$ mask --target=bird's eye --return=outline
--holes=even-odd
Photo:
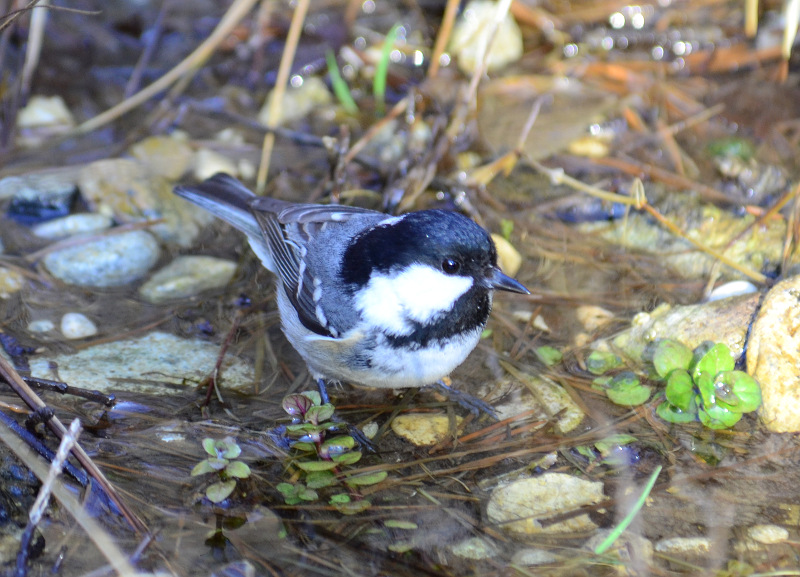
[[[450,258],[447,258],[442,261],[441,268],[444,273],[450,275],[454,275],[458,273],[461,267],[461,263],[454,259]]]

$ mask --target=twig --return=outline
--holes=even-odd
[[[286,43],[281,58],[272,99],[269,104],[267,122],[268,126],[275,126],[280,118],[281,110],[286,87],[305,18],[309,4],[309,0],[299,0],[295,9],[287,37]],[[262,195],[265,190],[273,146],[276,138],[272,132],[268,132],[265,136],[262,148],[262,154],[257,177],[256,194]]]

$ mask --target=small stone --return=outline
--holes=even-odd
[[[20,110],[17,116],[17,126],[20,128],[30,128],[46,126],[60,126],[70,127],[75,125],[75,121],[65,103],[63,99],[59,96],[48,97],[40,96],[32,96],[25,107]]]
[[[50,253],[44,259],[44,265],[52,275],[68,284],[100,288],[126,285],[143,277],[157,262],[160,252],[159,245],[153,236],[145,231],[136,230],[116,235],[111,235]]]
[[[143,337],[98,344],[71,354],[42,354],[32,358],[30,363],[33,376],[69,382],[73,386],[96,390],[123,389],[127,391],[163,395],[174,394],[176,389],[196,385],[214,368],[219,356],[219,345],[199,339],[184,339],[168,333],[154,332]],[[221,370],[223,388],[251,393],[255,376],[251,365],[232,355],[226,355]]]
[[[494,242],[497,252],[498,264],[501,270],[508,276],[515,277],[521,268],[522,262],[522,257],[515,247],[503,237],[492,233],[491,237]]]
[[[10,295],[19,291],[24,287],[24,276],[16,270],[4,267],[0,267],[0,298],[8,298]]]
[[[597,330],[615,318],[615,314],[604,308],[593,305],[584,305],[577,307],[575,312],[578,320],[585,330],[592,332]]]
[[[40,320],[35,320],[29,323],[28,327],[28,331],[36,333],[46,333],[55,330],[55,324],[52,320],[46,319],[38,319]]]
[[[452,546],[451,551],[457,556],[467,559],[474,560],[478,560],[491,558],[497,556],[497,549],[489,542],[478,537],[473,537],[462,541]]]
[[[512,564],[527,566],[531,566],[555,563],[559,558],[551,552],[542,549],[530,548],[526,548],[515,552],[511,559]]]
[[[558,473],[545,473],[536,477],[524,479],[499,487],[493,491],[487,506],[487,516],[491,522],[497,524],[504,530],[512,533],[528,535],[540,533],[568,533],[595,530],[596,526],[585,513],[544,527],[540,522],[556,515],[574,510],[584,505],[596,503],[603,499],[603,483],[587,481],[574,476]]]
[[[660,540],[656,543],[654,548],[656,552],[668,555],[689,563],[696,563],[702,566],[708,561],[711,550],[711,541],[705,537],[675,537]]]
[[[97,327],[91,320],[81,313],[73,312],[64,314],[61,320],[60,327],[62,335],[69,340],[74,340],[86,338],[97,334]]]
[[[230,158],[212,150],[204,148],[197,151],[194,158],[193,167],[193,175],[198,180],[205,180],[218,173],[224,173],[238,178],[238,168],[236,163]]]
[[[183,256],[177,258],[153,275],[140,289],[140,294],[144,300],[156,304],[162,303],[170,300],[182,299],[194,296],[204,291],[222,288],[230,282],[237,268],[237,264],[231,261],[207,256]]]
[[[473,74],[480,64],[480,59],[485,52],[487,43],[492,41],[485,58],[487,71],[494,71],[520,59],[523,50],[522,35],[519,27],[511,14],[507,13],[498,26],[493,39],[489,37],[498,11],[498,3],[490,0],[473,0],[465,8],[453,31],[449,50],[457,56],[459,68],[466,74]]]
[[[113,222],[109,216],[95,213],[80,213],[48,221],[37,225],[32,228],[32,232],[39,237],[49,239],[58,239],[81,234],[92,234],[100,232],[111,227]]]
[[[751,526],[747,531],[748,537],[759,543],[766,544],[775,544],[784,542],[789,539],[789,533],[787,529],[776,525],[766,524]]]
[[[185,134],[178,132],[168,136],[153,136],[146,138],[132,146],[129,151],[132,156],[140,161],[152,174],[161,176],[175,182],[188,171],[193,159],[194,151],[190,145]]]
[[[763,405],[758,411],[762,421],[770,432],[800,432],[800,307],[797,296],[800,289],[800,275],[783,280],[770,289],[763,301],[753,324],[747,350],[747,372],[760,383]]]
[[[426,446],[433,445],[445,439],[450,430],[450,421],[447,415],[433,414],[412,413],[396,417],[391,424],[392,430],[399,436],[404,438],[417,446]],[[456,427],[463,419],[457,416],[456,421]]]
[[[318,76],[307,76],[299,87],[289,87],[284,94],[280,116],[274,124],[281,126],[301,120],[313,111],[332,103],[332,96],[327,86]],[[274,98],[274,89],[269,94],[258,115],[258,121],[265,125],[269,125],[269,108]]]

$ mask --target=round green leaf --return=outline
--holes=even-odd
[[[414,530],[418,529],[418,525],[413,522],[405,520],[390,520],[392,519],[384,521],[384,526],[390,528],[408,530]]]
[[[282,409],[292,417],[303,418],[311,407],[315,406],[314,400],[310,398],[307,394],[294,394],[283,397],[282,404]]]
[[[230,480],[213,484],[206,489],[206,495],[211,502],[215,503],[219,503],[225,500],[233,491],[236,485],[236,481],[233,479]]]
[[[542,346],[535,349],[535,353],[538,359],[544,364],[549,367],[553,366],[561,362],[563,355],[558,349],[550,346]]]
[[[699,375],[703,374],[707,374],[713,379],[719,372],[735,370],[735,360],[728,346],[722,343],[716,343],[707,350],[698,358],[693,370],[692,375],[696,383]]]
[[[622,360],[617,356],[610,352],[594,351],[586,358],[586,367],[589,372],[596,375],[601,375],[611,370],[622,366]]]
[[[203,438],[202,445],[206,453],[214,457],[218,457],[216,449],[216,440],[212,438]]]
[[[674,406],[684,411],[688,410],[694,396],[694,383],[691,377],[687,371],[683,369],[674,369],[668,374],[665,392],[667,400]]]
[[[693,354],[691,350],[683,344],[675,340],[669,339],[661,339],[656,343],[655,350],[653,354],[653,364],[656,371],[661,378],[666,378],[672,371],[680,369],[687,370],[690,366],[693,358]]]
[[[282,482],[275,486],[277,490],[284,495],[291,495],[295,494],[296,490],[296,486],[285,482]]]
[[[351,498],[348,494],[344,493],[339,493],[341,494],[336,494],[331,496],[329,502],[331,504],[342,504],[351,502]]]
[[[348,435],[344,435],[342,436],[338,436],[327,440],[321,445],[321,449],[329,453],[341,453],[346,450],[351,449],[355,446],[355,442],[354,438]]]
[[[697,419],[697,407],[692,403],[695,411],[690,410],[684,411],[666,401],[658,405],[656,409],[656,414],[663,420],[672,423],[683,423],[692,422]]]
[[[345,503],[332,503],[333,506],[341,513],[345,515],[354,515],[362,512],[371,507],[371,502],[365,498],[360,500],[352,501]]]
[[[305,452],[316,452],[316,445],[308,442],[297,441],[291,444],[291,446],[294,449]]]
[[[248,465],[241,461],[233,461],[225,468],[225,472],[228,476],[236,478],[247,478],[251,475],[251,471]]]
[[[210,464],[207,459],[206,460],[200,461],[192,470],[190,474],[192,476],[197,476],[209,473],[216,472],[218,469],[213,468]]]
[[[717,394],[717,404],[733,412],[742,413],[756,411],[761,405],[762,401],[761,390],[757,381],[748,374],[742,371],[736,370],[732,371],[725,371],[718,374],[715,383]],[[723,390],[725,394],[720,394]]]
[[[318,493],[312,489],[306,488],[302,488],[302,490],[298,492],[298,496],[305,501],[314,501],[318,499]]]
[[[334,406],[329,403],[323,405],[311,407],[306,413],[304,418],[306,422],[317,425],[330,419],[335,410]]]
[[[606,393],[610,400],[616,404],[623,406],[637,406],[643,404],[649,399],[651,392],[651,387],[642,385],[636,375],[630,372],[626,371],[614,377],[606,390]]]
[[[710,429],[726,429],[731,427],[737,423],[741,418],[743,414],[732,412],[718,405],[702,408],[698,412],[698,416],[703,425]]]
[[[361,451],[353,451],[337,455],[332,457],[333,461],[340,465],[349,465],[353,464],[357,462],[361,459],[362,455]]]
[[[241,453],[241,449],[234,439],[228,437],[222,441],[222,442],[219,446],[223,451],[220,457],[231,460],[239,457]]]
[[[310,391],[305,391],[299,394],[306,397],[311,400],[314,406],[320,406],[322,403],[321,396],[319,392],[315,390]]]
[[[330,471],[309,472],[305,480],[307,486],[312,489],[318,489],[330,486],[336,483],[336,476]]]
[[[705,407],[714,405],[716,402],[716,389],[714,383],[714,376],[707,373],[702,373],[695,376],[693,380],[696,387],[700,394],[701,404]]]

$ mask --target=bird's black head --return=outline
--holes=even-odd
[[[479,281],[487,277],[496,267],[497,254],[493,243],[486,231],[469,219],[458,213],[440,210],[428,210],[408,214],[395,222],[373,228],[356,237],[344,254],[343,279],[346,284],[356,287],[365,286],[373,272],[388,274],[414,264],[423,264],[442,271],[446,275],[470,276]]]

